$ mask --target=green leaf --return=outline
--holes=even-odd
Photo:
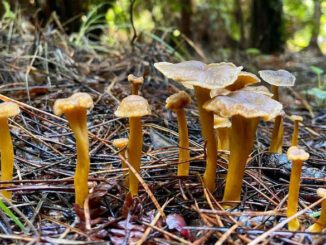
[[[311,70],[317,75],[320,75],[324,73],[324,70],[316,66],[310,66]]]
[[[19,217],[16,217],[12,211],[3,203],[1,199],[0,200],[0,207],[8,217],[12,219],[17,226],[19,226],[22,231],[25,231],[26,229],[22,222],[17,218]]]
[[[323,90],[318,88],[311,88],[313,89],[309,89],[307,92],[307,94],[311,95],[319,99],[324,100],[326,99],[326,91]]]
[[[261,54],[260,50],[256,48],[248,48],[244,51],[249,55],[251,55],[255,56]]]

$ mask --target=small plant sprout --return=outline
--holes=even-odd
[[[209,111],[211,111],[222,117],[231,118],[230,149],[230,154],[223,200],[226,203],[225,208],[233,205],[240,200],[241,189],[246,163],[254,144],[256,128],[261,118],[266,121],[270,120],[277,116],[282,109],[282,105],[278,102],[265,95],[258,93],[242,90],[238,90],[226,96],[217,96],[204,104],[204,108]]]
[[[137,172],[140,172],[141,158],[143,142],[143,135],[141,117],[143,116],[150,115],[151,111],[148,103],[146,99],[141,96],[137,95],[130,95],[123,99],[115,112],[115,116],[122,118],[129,118],[129,126],[130,130],[128,146],[127,145],[128,162],[134,167]],[[129,169],[129,190],[132,197],[138,195],[138,186],[139,182],[136,176]]]
[[[291,146],[298,146],[299,127],[300,122],[304,121],[303,120],[303,118],[301,116],[293,115],[290,117],[291,119],[294,123],[294,128],[291,140]]]
[[[324,72],[324,70],[319,67],[315,66],[310,66],[311,69],[317,76],[318,85],[318,89],[323,89],[323,86],[321,76]]]
[[[320,216],[318,220],[314,224],[309,227],[307,231],[312,232],[322,232],[322,230],[326,228],[326,189],[322,188],[318,188],[320,189],[317,189],[317,195],[321,198],[323,199],[321,206]]]
[[[184,112],[184,107],[191,103],[191,98],[185,91],[181,91],[175,94],[174,94],[167,98],[166,103],[166,108],[174,111],[177,115],[178,126],[179,140],[179,161],[177,175],[180,176],[188,176],[189,174],[190,157],[189,142],[188,133],[188,129],[185,111]]]
[[[142,77],[137,77],[132,74],[129,74],[128,76],[128,80],[131,84],[131,94],[134,95],[138,95],[139,93],[139,87],[143,84],[144,80],[145,79],[141,76]]]
[[[287,157],[291,162],[292,160],[292,166],[290,179],[288,196],[287,213],[287,217],[291,217],[292,216],[297,212],[298,208],[298,202],[300,186],[300,180],[302,169],[303,161],[304,161],[308,160],[309,156],[309,154],[302,149],[301,149],[296,146],[293,146],[288,149],[287,153]],[[300,224],[297,218],[292,220],[288,223],[288,229],[291,231],[296,231],[300,228]]]
[[[126,158],[127,160],[126,149],[129,140],[126,138],[119,138],[112,141],[112,145],[119,150],[119,154],[121,161],[122,168],[124,169],[128,168],[126,163],[125,160]],[[125,178],[125,184],[128,185],[129,181],[127,176]],[[127,170],[123,170],[123,174],[125,175],[129,174]]]
[[[273,99],[279,101],[279,92],[278,87],[290,87],[294,86],[295,82],[296,79],[294,75],[289,72],[285,70],[276,70],[278,71],[270,70],[261,70],[263,71],[259,71],[259,74],[262,79],[266,82],[272,85],[271,86],[271,87],[273,95]],[[282,153],[283,141],[283,133],[284,129],[283,122],[283,115],[281,114],[275,118],[274,127],[272,134],[270,149],[270,152],[275,153]]]
[[[203,107],[204,103],[210,100],[210,90],[223,88],[234,83],[243,68],[242,66],[238,67],[231,63],[214,63],[207,65],[199,61],[186,61],[180,63],[174,64],[166,62],[155,63],[154,66],[167,77],[181,83],[187,88],[194,89],[196,97],[202,136],[206,146],[206,167],[203,179],[205,186],[210,192],[215,190],[216,171],[217,165],[217,149],[214,128],[214,114],[210,111],[206,111]]]
[[[0,134],[1,138],[0,142],[1,164],[1,181],[12,181],[13,177],[14,163],[14,152],[13,145],[8,122],[8,117],[13,117],[20,113],[20,110],[18,105],[12,102],[5,102],[0,104]],[[12,195],[11,191],[2,190],[1,193],[6,199],[11,199]],[[8,186],[8,184],[3,184],[2,187]]]
[[[92,98],[89,94],[85,93],[76,93],[71,96],[65,99],[59,99],[55,101],[54,108],[54,113],[59,116],[64,114],[68,121],[71,129],[74,133],[76,139],[77,153],[77,161],[74,179],[75,193],[75,202],[80,208],[84,208],[84,202],[88,195],[88,178],[90,166],[89,147],[88,133],[87,124],[87,110],[93,106],[93,102]]]
[[[217,141],[217,147],[218,151],[229,151],[229,138],[231,126],[231,123],[229,119],[227,118],[220,117],[216,115],[214,115],[214,127],[216,135]]]

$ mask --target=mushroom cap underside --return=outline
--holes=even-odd
[[[217,96],[210,100],[204,104],[204,108],[217,114],[222,117],[231,117],[235,115],[240,115],[246,118],[261,118],[266,121],[268,121],[274,118],[282,113],[282,104],[263,94],[258,93],[250,91],[243,90],[239,90],[231,93],[226,96]]]
[[[61,99],[56,100],[54,104],[54,113],[59,116],[66,113],[74,110],[83,109],[87,110],[93,106],[93,100],[91,96],[87,93],[86,93],[78,92],[80,93],[76,93],[71,96],[67,98]]]
[[[219,63],[212,63],[207,65],[199,61],[184,61],[186,62],[176,63],[176,64],[165,62],[154,63],[155,68],[159,70],[163,74],[167,77],[181,83],[188,88],[192,88],[196,86],[209,89],[213,89],[222,88],[227,86],[235,82],[240,72],[244,68],[241,66],[237,67],[232,63],[227,63],[223,62]]]
[[[115,112],[116,117],[140,117],[144,116],[149,115],[151,114],[151,110],[147,100],[141,96],[137,95],[129,95],[123,99],[118,107]]]

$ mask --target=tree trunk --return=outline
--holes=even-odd
[[[308,49],[314,51],[318,54],[322,54],[322,53],[318,44],[318,38],[320,30],[320,21],[322,13],[321,12],[321,4],[322,0],[314,0],[314,9],[312,23],[312,33],[309,44],[307,48]]]
[[[282,0],[253,0],[252,4],[251,35],[251,47],[258,48],[261,52],[266,53],[272,53],[279,52],[283,51],[285,41],[283,27],[283,21]]]
[[[191,24],[192,6],[192,0],[182,0],[180,1],[181,7],[181,15],[180,26],[180,30],[183,34],[189,38],[191,38]]]
[[[239,45],[240,48],[244,48],[246,47],[245,32],[244,25],[243,12],[241,6],[241,0],[234,0],[234,11],[235,19],[239,26],[239,32],[240,36]]]

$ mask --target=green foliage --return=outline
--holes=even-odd
[[[318,83],[318,88],[321,89],[324,87],[321,79],[321,76],[324,72],[324,70],[316,66],[310,66],[311,70],[317,75]]]
[[[2,209],[5,214],[18,226],[21,230],[25,232],[26,228],[25,227],[19,219],[19,218],[15,216],[13,212],[5,205],[1,199],[0,200],[0,209]]]
[[[261,53],[259,49],[255,48],[247,48],[245,51],[247,55],[256,56],[260,55]]]
[[[11,10],[10,5],[8,2],[9,1],[4,0],[6,1],[2,1],[2,3],[4,7],[5,12],[3,16],[3,19],[11,19],[9,20],[15,19],[15,13]]]

